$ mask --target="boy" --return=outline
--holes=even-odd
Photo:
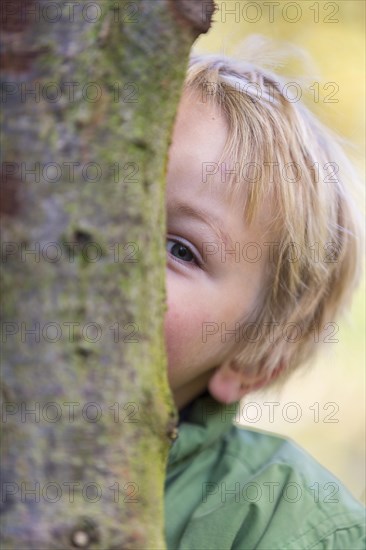
[[[283,95],[280,79],[269,72],[219,56],[192,57],[174,129],[167,176],[167,280],[168,308],[165,325],[170,385],[180,414],[179,436],[170,452],[166,484],[166,534],[168,548],[205,549],[353,549],[365,547],[364,509],[330,473],[294,444],[274,435],[239,428],[233,425],[237,402],[251,391],[282,381],[315,351],[314,332],[332,321],[346,303],[358,279],[360,259],[357,213],[343,182],[352,172],[345,156],[328,131],[302,105]],[[314,242],[322,252],[321,259],[314,258]],[[286,324],[286,338],[281,331]]]

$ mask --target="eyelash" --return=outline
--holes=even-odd
[[[172,258],[180,263],[193,265],[196,267],[200,267],[202,263],[198,260],[197,256],[190,246],[185,242],[181,240],[171,238],[167,237],[167,243],[170,242],[180,245],[187,249],[192,255],[193,256],[193,260],[189,262],[182,260],[180,260],[169,251],[168,252]]]

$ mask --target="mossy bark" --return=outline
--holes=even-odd
[[[2,135],[6,140],[2,169],[2,374],[3,382],[2,489],[2,525],[3,549],[91,548],[100,549],[164,548],[163,495],[165,465],[176,415],[167,383],[163,336],[165,247],[164,180],[168,146],[191,45],[199,33],[209,29],[212,1],[156,0],[90,2],[83,0],[77,2],[7,1],[3,16],[3,95],[4,118]]]

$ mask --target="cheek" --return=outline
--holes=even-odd
[[[189,299],[190,292],[182,292],[173,285],[167,286],[168,302],[168,309],[165,315],[165,339],[168,358],[169,370],[175,370],[184,368],[192,364],[197,358],[202,346],[202,329],[203,323],[210,316],[204,303],[198,301],[197,296],[191,296]]]
[[[180,364],[194,348],[200,339],[201,332],[200,319],[201,315],[198,315],[192,311],[187,310],[171,301],[168,304],[168,310],[165,316],[165,338],[169,363],[170,366]]]

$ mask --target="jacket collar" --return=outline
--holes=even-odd
[[[227,405],[217,402],[210,394],[206,392],[196,399],[186,407],[180,411],[180,418],[178,428],[178,437],[169,452],[168,467],[171,466],[208,447],[224,433],[230,430],[232,424],[237,412],[238,403]]]

